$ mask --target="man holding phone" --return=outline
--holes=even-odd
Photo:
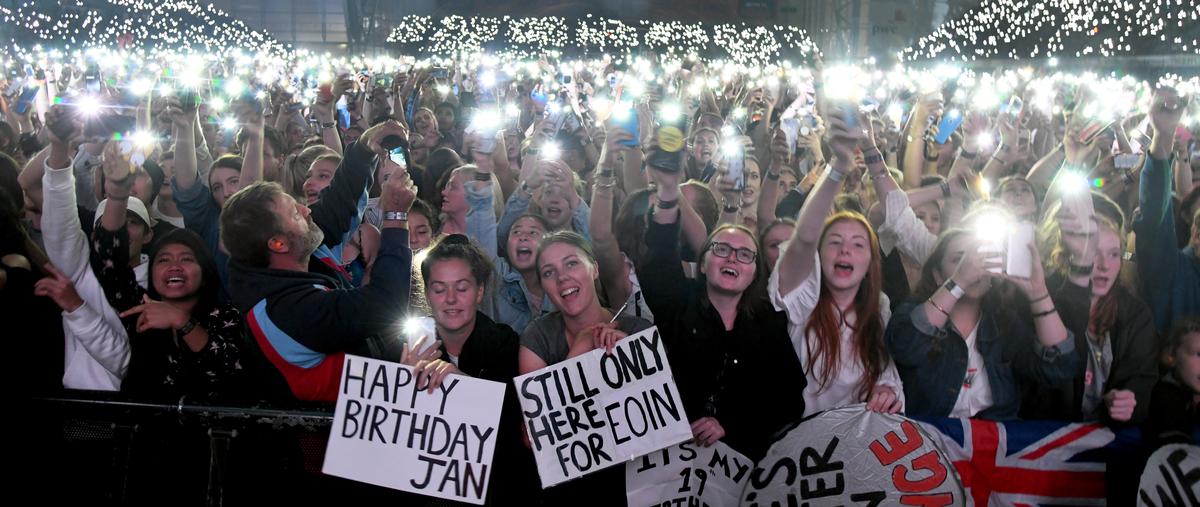
[[[228,200],[221,214],[221,236],[230,257],[230,282],[235,305],[244,315],[254,344],[250,366],[269,390],[262,395],[329,402],[336,400],[344,354],[349,353],[395,361],[426,359],[419,353],[405,354],[391,346],[408,303],[412,254],[408,243],[407,214],[417,192],[406,172],[398,172],[384,184],[379,206],[383,211],[381,242],[369,283],[351,289],[336,265],[327,262],[329,249],[342,239],[354,221],[358,199],[370,184],[376,156],[390,156],[384,145],[384,139],[407,137],[407,130],[393,120],[370,128],[358,142],[347,146],[344,158],[331,183],[311,209],[284,192],[278,184],[261,182],[242,189]]]

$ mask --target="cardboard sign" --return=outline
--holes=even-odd
[[[657,327],[622,339],[610,355],[599,349],[516,378],[515,383],[523,412],[525,427],[535,455],[541,483],[544,488],[603,469],[692,438],[690,428]]]
[[[395,489],[482,505],[486,496],[505,389],[505,384],[459,375],[448,375],[432,394],[426,385],[414,378],[409,366],[346,354],[335,413],[323,466],[323,473]]]
[[[1141,477],[1138,495],[1140,505],[1153,506],[1200,505],[1200,446],[1181,444],[1172,444],[1164,446],[1152,454]]]
[[[852,505],[897,505],[958,506],[967,503],[964,491],[953,466],[928,435],[912,421],[900,416],[868,412],[862,404],[824,412],[801,422],[776,440],[752,473],[742,497],[742,506],[799,505],[817,506]]]
[[[627,499],[629,507],[672,506],[729,506],[736,505],[754,467],[754,462],[720,441],[707,448],[688,441],[647,455],[626,464]]]

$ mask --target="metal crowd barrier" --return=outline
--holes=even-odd
[[[29,477],[45,485],[17,482],[44,492],[44,498],[107,505],[200,505],[209,506],[277,504],[307,505],[336,499],[381,497],[394,499],[396,493],[323,475],[320,470],[333,413],[332,404],[299,404],[284,406],[261,403],[242,405],[204,400],[141,401],[110,393],[66,391],[30,399],[22,413],[25,432],[17,447],[29,454],[15,456]]]

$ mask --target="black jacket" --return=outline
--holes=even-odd
[[[732,330],[726,331],[721,317],[708,301],[704,283],[684,278],[680,260],[678,223],[666,225],[651,221],[646,229],[647,255],[638,272],[643,292],[665,344],[672,369],[689,421],[708,416],[714,417],[726,432],[724,442],[756,461],[763,456],[774,433],[802,416],[804,411],[803,390],[808,382],[788,336],[786,314],[774,310],[763,294],[761,303],[753,315],[739,313]]]
[[[1118,292],[1117,315],[1110,334],[1113,362],[1103,390],[1124,389],[1134,392],[1137,403],[1130,424],[1140,424],[1149,413],[1152,390],[1157,381],[1158,374],[1155,331],[1150,311],[1142,301],[1118,284],[1111,289]],[[1080,365],[1072,382],[1054,387],[1028,385],[1021,413],[1022,418],[1083,421],[1082,401],[1089,350],[1086,335],[1091,303],[1091,292],[1089,288],[1076,286],[1060,275],[1049,275],[1046,281],[1051,297],[1065,326],[1073,333],[1075,342],[1075,354],[1079,357]],[[1119,425],[1107,417],[1107,411],[1101,407],[1101,421],[1110,425]]]
[[[252,267],[231,259],[229,263],[230,291],[237,309],[244,314],[250,343],[246,352],[248,373],[259,377],[257,383],[270,385],[263,396],[290,396],[301,400],[334,401],[337,397],[344,353],[398,362],[398,325],[408,305],[412,259],[407,229],[384,228],[370,283],[357,288],[350,288],[348,278],[327,262],[334,254],[333,248],[357,225],[365,192],[371,183],[374,155],[351,143],[329,187],[322,191],[319,201],[311,206],[313,223],[324,231],[325,239],[311,258],[307,272]]]
[[[477,310],[474,329],[465,343],[458,359],[458,368],[463,374],[473,377],[502,383],[506,385],[503,406],[496,441],[495,452],[487,497],[487,505],[513,505],[525,502],[540,489],[535,462],[531,451],[524,447],[521,430],[523,420],[513,379],[519,375],[518,367],[519,335],[507,325],[497,323]],[[442,345],[442,360],[449,362],[451,358]]]

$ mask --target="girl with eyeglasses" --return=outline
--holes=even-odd
[[[830,144],[837,157],[829,170],[819,181],[802,208],[790,241],[781,248],[778,264],[769,281],[768,292],[776,308],[787,313],[792,344],[807,376],[807,384],[804,388],[804,407],[806,415],[837,407],[866,401],[868,409],[892,413],[900,412],[904,405],[903,388],[884,342],[884,329],[890,314],[882,288],[882,275],[878,239],[866,219],[858,213],[841,212],[828,217],[835,197],[852,167],[855,149],[861,145],[867,165],[873,174],[887,171],[872,136],[835,115],[831,118]],[[859,125],[867,121],[859,117]]]
[[[786,315],[770,307],[764,288],[767,271],[754,234],[742,225],[720,225],[707,239],[700,251],[699,276],[694,280],[685,278],[681,262],[680,239],[681,229],[704,227],[700,217],[679,192],[681,173],[649,169],[658,184],[645,235],[646,253],[637,271],[643,278],[642,289],[666,345],[668,356],[697,443],[707,446],[721,440],[755,460],[764,455],[772,434],[804,413],[804,399],[789,390],[781,391],[763,388],[767,386],[804,386],[805,376],[788,340]]]

